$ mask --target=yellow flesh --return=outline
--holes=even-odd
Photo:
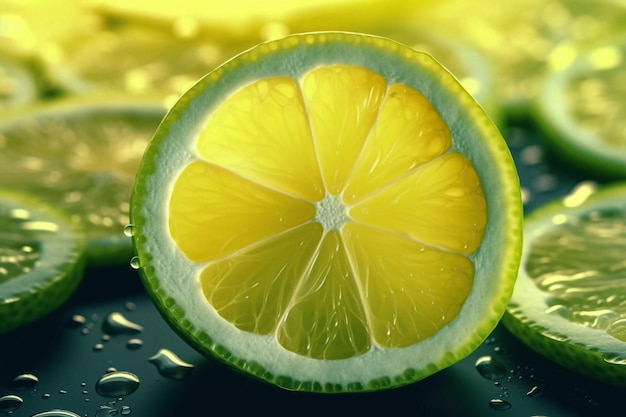
[[[196,149],[199,160],[188,165],[176,180],[170,202],[170,231],[180,250],[192,261],[206,263],[199,279],[207,300],[220,315],[243,331],[274,335],[284,348],[305,356],[322,359],[341,359],[364,353],[374,345],[385,347],[406,347],[431,336],[456,317],[473,284],[474,268],[469,256],[479,246],[486,223],[486,205],[479,180],[470,162],[462,154],[450,150],[451,138],[446,124],[424,96],[406,85],[389,84],[376,73],[358,66],[330,65],[310,70],[300,81],[283,77],[261,79],[236,91],[211,115],[199,136]]]

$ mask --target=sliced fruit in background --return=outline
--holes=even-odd
[[[142,161],[130,202],[133,237],[143,282],[164,317],[193,347],[249,374],[289,389],[326,392],[378,390],[403,385],[428,376],[470,354],[496,326],[507,304],[517,272],[521,243],[521,197],[517,174],[507,146],[492,121],[452,75],[428,55],[383,38],[347,33],[302,34],[259,45],[216,69],[187,92],[164,119]]]
[[[0,119],[5,116],[7,109],[11,109],[29,104],[37,98],[38,93],[35,81],[29,69],[17,59],[5,53],[0,52],[0,110],[3,114],[0,114]]]
[[[0,125],[0,186],[24,190],[39,196],[58,208],[71,214],[73,219],[84,224],[88,239],[88,261],[90,265],[127,263],[132,253],[131,242],[122,232],[128,223],[129,199],[134,177],[144,150],[166,111],[165,106],[156,101],[131,100],[127,97],[81,97],[70,100],[59,101],[34,108],[30,107],[17,115],[4,119]]]
[[[504,325],[516,336],[533,349],[560,364],[587,375],[615,385],[626,386],[626,286],[624,278],[626,273],[626,183],[607,184],[597,190],[593,184],[585,183],[562,201],[552,202],[532,212],[525,221],[524,244],[522,262],[514,293],[503,320]]]
[[[569,162],[578,169],[585,171],[591,178],[626,178],[626,87],[626,68],[624,64],[626,57],[626,35],[621,37],[608,39],[576,57],[570,64],[551,74],[544,82],[537,99],[536,120],[545,133],[546,138],[556,150],[556,155]]]
[[[444,33],[449,32],[459,36],[489,57],[494,68],[496,89],[504,112],[512,118],[528,117],[534,98],[538,93],[545,75],[555,67],[561,67],[574,57],[580,49],[602,37],[613,35],[622,31],[626,20],[626,9],[622,1],[606,0],[595,1],[592,5],[586,0],[530,0],[518,2],[472,0],[468,1],[449,0],[439,2],[427,8],[418,9],[414,17],[415,22],[424,21],[436,26]]]
[[[56,309],[66,301],[77,287],[81,280],[85,264],[85,237],[81,228],[64,213],[59,212],[47,203],[29,195],[6,189],[0,189],[0,265],[0,334],[8,332],[20,326],[36,320]]]

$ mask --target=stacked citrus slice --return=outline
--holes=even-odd
[[[70,220],[68,216],[58,211],[45,202],[12,190],[0,189],[0,221],[2,225],[0,232],[0,335],[44,316],[63,304],[77,287],[81,280],[85,262],[85,238],[82,229]]]
[[[255,376],[287,388],[314,391],[373,390],[397,386],[421,379],[465,357],[479,345],[499,321],[510,296],[519,263],[522,220],[519,183],[508,148],[493,123],[457,80],[431,57],[384,38],[345,33],[316,33],[296,35],[261,45],[229,61],[196,84],[169,112],[146,152],[136,180],[131,203],[133,238],[146,287],[167,320],[195,347]]]
[[[626,184],[606,185],[598,190],[592,183],[584,183],[564,200],[550,203],[532,213],[525,222],[525,237],[521,268],[510,305],[503,321],[507,328],[532,348],[561,364],[588,375],[621,386],[626,386],[626,311],[624,307],[624,277],[626,266],[624,255],[626,248]]]

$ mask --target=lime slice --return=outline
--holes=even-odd
[[[129,198],[135,174],[145,147],[166,111],[164,106],[157,101],[130,100],[126,98],[97,98],[67,100],[25,111],[0,122],[0,186],[24,190],[37,195],[71,215],[74,220],[83,223],[88,237],[88,261],[90,265],[123,263],[128,261],[132,253],[132,243],[123,233],[124,227],[128,224]]]
[[[131,198],[131,221],[138,265],[147,290],[169,323],[195,348],[249,374],[286,388],[309,391],[368,391],[400,386],[423,378],[467,356],[488,336],[503,315],[516,276],[521,247],[521,196],[517,175],[506,144],[490,118],[449,72],[430,56],[384,38],[358,34],[323,32],[291,36],[253,48],[210,73],[182,97],[161,124],[142,161]]]
[[[6,110],[20,107],[32,103],[37,97],[37,87],[32,75],[25,65],[19,60],[1,52],[0,53],[0,111],[6,112]],[[4,117],[3,113],[0,118]]]
[[[54,310],[64,303],[76,289],[82,278],[85,262],[85,239],[82,229],[73,222],[64,214],[58,212],[46,203],[27,195],[10,190],[0,189],[0,221],[2,225],[0,232],[0,335],[27,323],[33,322]]]
[[[575,55],[580,47],[603,37],[622,32],[624,25],[624,3],[618,0],[601,0],[591,3],[585,0],[527,0],[523,2],[490,0],[471,1],[450,0],[439,2],[427,8],[417,9],[415,20],[437,26],[440,31],[453,33],[470,43],[489,57],[495,73],[495,82],[503,112],[510,118],[531,117],[533,101],[539,92],[545,76],[554,68],[564,65]]]
[[[522,263],[512,299],[503,321],[504,325],[527,345],[558,363],[589,376],[620,386],[626,386],[626,295],[624,288],[626,237],[626,183],[607,185],[595,191],[594,185],[586,182],[564,200],[550,203],[530,214],[525,224]]]
[[[573,62],[550,75],[544,83],[537,100],[536,118],[546,134],[546,138],[562,158],[595,178],[626,178],[626,103],[623,99],[626,89],[623,81],[626,74],[624,63],[626,56],[626,36],[609,39],[577,56]]]

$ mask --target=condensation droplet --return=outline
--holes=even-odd
[[[107,373],[98,380],[95,387],[98,394],[106,397],[119,398],[132,394],[139,386],[140,382],[138,377],[134,374],[124,371],[115,371],[113,372]]]
[[[133,235],[133,225],[131,224],[129,224],[125,226],[123,230],[124,235],[128,237],[132,237]]]
[[[120,410],[120,414],[123,415],[129,415],[133,412],[132,411],[130,406],[122,406]]]
[[[509,402],[501,399],[491,399],[489,403],[489,408],[496,411],[500,411],[509,410],[512,406],[513,405]]]
[[[22,398],[16,395],[11,394],[0,397],[0,413],[5,413],[9,414],[12,413],[20,407],[24,402]]]
[[[500,379],[506,375],[506,367],[497,360],[490,356],[482,356],[475,361],[475,366],[480,375],[485,379],[494,380]]]
[[[143,327],[140,325],[135,323],[128,320],[125,316],[118,312],[111,312],[106,318],[103,324],[103,329],[106,333],[111,335],[124,334],[134,334],[143,331]]]
[[[192,364],[187,363],[182,360],[174,353],[167,349],[160,349],[156,354],[147,360],[152,363],[157,367],[159,374],[167,378],[181,380],[187,377],[194,367]]]
[[[133,338],[128,340],[126,345],[129,350],[136,350],[140,349],[143,345],[143,341],[141,339],[135,338]]]
[[[98,343],[93,346],[93,351],[102,351],[104,349],[104,345],[100,343]]]
[[[32,417],[80,417],[79,415],[70,411],[57,409],[58,410],[51,410],[38,413],[31,416]]]
[[[130,259],[130,264],[131,268],[135,269],[139,269],[141,267],[140,260],[138,256],[135,256]]]
[[[78,314],[74,314],[70,319],[68,323],[69,327],[77,328],[83,325],[87,322],[87,319],[83,316]]]
[[[541,396],[539,395],[543,394],[543,390],[538,386],[533,386],[527,393],[526,395],[530,397]]]
[[[32,388],[36,385],[39,381],[38,377],[30,373],[25,373],[17,376],[12,379],[9,384],[9,388],[13,390],[24,390]]]

